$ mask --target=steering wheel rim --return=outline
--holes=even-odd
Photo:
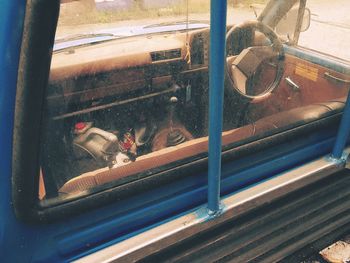
[[[274,31],[268,26],[259,21],[246,21],[246,22],[233,26],[226,34],[226,45],[231,35],[240,30],[249,29],[254,30],[260,32],[265,35],[270,42],[271,42],[271,46],[261,46],[262,49],[264,47],[271,48],[277,57],[277,71],[275,77],[273,81],[264,92],[258,95],[249,95],[242,92],[240,88],[238,88],[232,75],[232,70],[233,65],[236,66],[239,71],[244,74],[238,67],[238,65],[233,64],[237,58],[245,51],[254,47],[249,47],[244,49],[234,60],[229,62],[226,57],[226,73],[228,77],[229,82],[232,88],[241,96],[248,100],[252,103],[256,103],[267,99],[278,86],[282,78],[284,69],[284,52],[283,45]],[[244,53],[240,59],[243,60],[245,55]],[[231,63],[231,65],[227,64]]]

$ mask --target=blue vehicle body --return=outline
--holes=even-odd
[[[1,39],[0,43],[1,51],[0,55],[1,59],[1,73],[0,77],[2,84],[0,94],[0,114],[2,120],[0,126],[2,137],[0,140],[1,148],[1,158],[0,165],[2,170],[1,175],[2,182],[0,187],[1,189],[1,218],[0,235],[1,241],[5,239],[7,230],[10,229],[16,233],[19,229],[13,229],[11,222],[15,220],[11,204],[11,192],[10,188],[11,182],[11,165],[12,139],[14,108],[15,94],[16,92],[14,88],[17,81],[17,73],[23,26],[25,6],[25,1],[1,2]],[[2,255],[5,248],[2,241],[1,248]]]
[[[210,161],[209,190],[207,186],[207,171],[202,172],[203,176],[189,174],[186,180],[173,183],[171,189],[166,186],[140,193],[129,199],[109,204],[71,218],[50,223],[32,223],[21,220],[16,216],[12,200],[12,153],[15,103],[17,82],[26,4],[25,0],[13,0],[0,2],[0,153],[0,254],[2,262],[67,262],[78,259],[170,221],[190,212],[205,208],[209,200],[209,210],[219,210],[219,186],[215,179],[221,173],[221,196],[229,196],[246,188],[291,170],[317,158],[331,153],[334,147],[333,157],[342,164],[346,161],[342,159],[344,146],[349,133],[349,102],[345,110],[343,123],[337,137],[337,127],[331,127],[304,138],[290,148],[288,142],[282,143],[251,157],[244,157],[221,165],[221,146],[220,125],[222,112],[220,98],[224,95],[219,92],[212,93],[212,109],[210,117],[215,121],[211,122]],[[223,46],[224,41],[217,41],[211,46],[213,55],[212,66],[222,63],[223,57]],[[56,44],[54,49],[59,50],[74,45],[82,45],[107,40],[110,36],[87,39],[70,43]],[[222,40],[225,34],[224,29],[225,19],[215,20],[215,16],[212,20],[211,33]],[[223,67],[210,73],[211,85],[223,86]],[[155,28],[136,28],[137,34],[141,31],[145,34],[170,30],[166,27],[163,29]],[[218,6],[219,2],[224,5],[224,1],[212,1],[212,12],[222,12],[223,6]],[[110,32],[118,37],[132,35],[130,28],[124,31]],[[335,65],[345,70],[350,70],[347,65]],[[263,162],[259,162],[262,155],[270,156]],[[202,28],[206,24],[195,24],[194,27]],[[198,214],[198,217],[207,217],[207,214]],[[320,63],[333,63],[324,59]],[[185,182],[187,186],[185,192],[182,188]],[[298,52],[291,48],[290,52]]]

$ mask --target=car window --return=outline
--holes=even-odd
[[[348,45],[350,42],[349,36],[350,30],[350,20],[348,15],[348,11],[350,7],[350,2],[345,0],[327,1],[307,0],[307,6],[311,12],[311,19],[310,28],[300,34],[299,40],[298,44],[303,47],[309,48],[323,53],[328,54],[347,61],[350,61],[350,52]]]
[[[42,134],[40,188],[39,198],[44,202],[51,199],[62,201],[131,182],[207,157],[208,143],[209,76],[208,71],[210,33],[209,0],[169,1],[150,1],[75,1],[62,3],[53,52],[44,115]],[[264,5],[267,1],[229,1],[226,44],[226,66],[223,131],[222,138],[224,151],[257,139],[319,119],[341,110],[348,89],[344,86],[321,82],[316,75],[325,69],[285,52],[282,43],[287,40],[274,31],[266,24],[257,20],[251,4]],[[296,7],[296,15],[299,11],[299,2],[269,1],[281,12],[286,12]],[[287,14],[270,13],[275,21]],[[317,87],[319,96],[313,95]]]

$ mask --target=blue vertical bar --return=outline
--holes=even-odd
[[[208,181],[208,211],[212,214],[218,212],[220,208],[220,188],[221,166],[221,141],[223,114],[224,77],[225,49],[226,22],[227,4],[227,0],[211,0],[211,7],[210,46],[209,80],[209,158]]]
[[[332,154],[333,159],[334,158],[339,159],[342,157],[344,148],[346,144],[347,138],[349,137],[350,131],[350,92],[349,92],[344,110],[341,121],[336,140],[334,146]]]
[[[23,254],[22,243],[22,236],[18,234],[20,227],[15,228],[16,220],[13,213],[13,208],[11,196],[11,173],[12,151],[12,145],[14,118],[14,109],[18,69],[23,26],[26,0],[0,0],[0,136],[0,214],[0,253],[1,257],[0,261],[4,262],[8,261],[6,255],[12,254],[9,252],[9,244],[13,244],[14,240],[19,240],[16,247],[20,247]]]

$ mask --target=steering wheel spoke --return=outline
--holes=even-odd
[[[268,98],[269,96],[279,84],[282,77],[283,69],[283,64],[281,60],[284,57],[283,46],[278,37],[273,30],[261,22],[259,21],[250,21],[233,27],[229,30],[226,36],[226,41],[232,38],[231,35],[236,33],[242,35],[242,31],[247,30],[254,31],[258,31],[265,35],[268,40],[269,45],[257,46],[251,46],[244,49],[235,57],[231,57],[227,58],[227,72],[232,88],[240,95],[247,99],[249,99],[253,102],[257,102]],[[271,83],[262,89],[261,84],[257,90],[258,94],[255,94],[254,85],[259,82],[260,77],[255,75],[261,74],[265,74],[264,70],[266,66],[270,67],[268,74],[273,76]],[[271,68],[275,70],[277,74],[271,74]]]
[[[231,68],[231,74],[232,74],[235,86],[243,93],[247,93],[246,86],[248,78],[244,73],[245,72],[242,72],[238,66],[234,65],[232,65]]]

